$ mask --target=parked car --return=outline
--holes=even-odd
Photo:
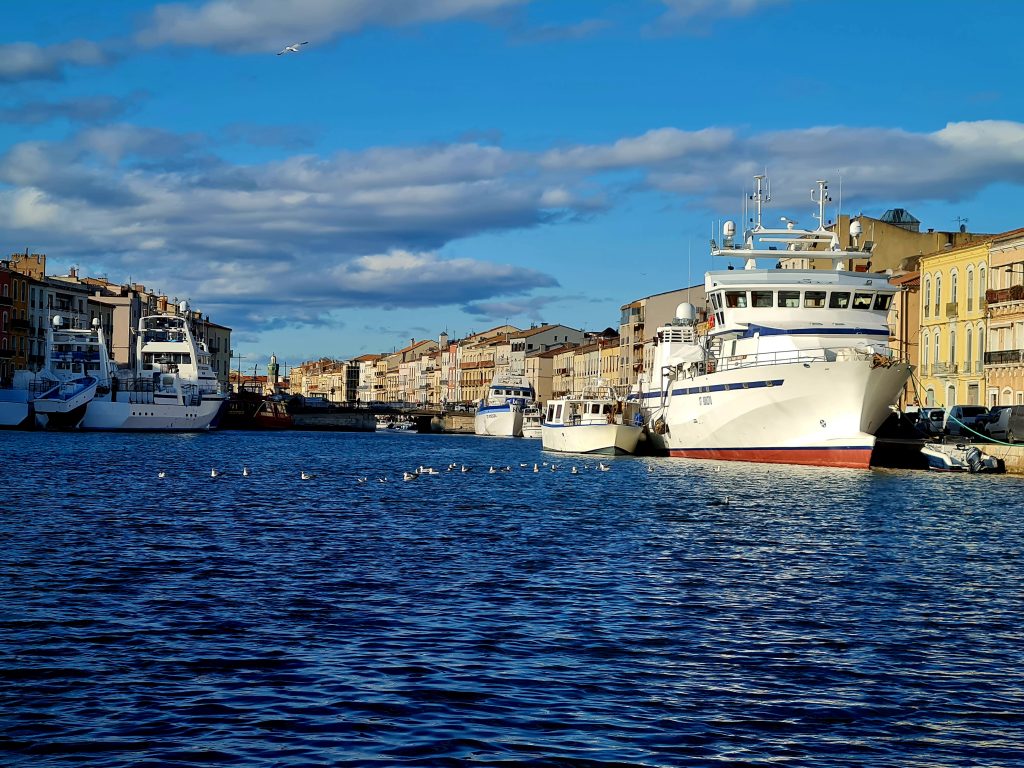
[[[916,425],[918,430],[927,435],[937,435],[942,434],[945,415],[945,409],[941,408],[921,408]]]
[[[987,434],[994,439],[1000,440],[1010,443],[1014,443],[1020,440],[1024,441],[1024,405],[1015,405],[1002,408],[998,412],[994,420],[985,425]]]
[[[954,405],[947,410],[943,424],[943,432],[952,435],[974,435],[980,432],[979,418],[983,421],[988,412],[988,407],[979,405]]]

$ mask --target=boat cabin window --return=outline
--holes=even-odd
[[[850,293],[846,292],[831,292],[829,300],[829,307],[835,309],[844,309],[849,308],[850,302]]]
[[[613,406],[610,404],[605,404],[603,408],[603,413],[608,414],[613,413]]]
[[[874,310],[888,310],[892,301],[892,295],[879,293],[875,296],[874,305]]]
[[[563,404],[557,404],[555,407],[555,413],[554,420],[561,420],[563,408]]]
[[[853,309],[871,309],[873,297],[873,294],[869,293],[855,293],[853,301]]]
[[[715,293],[710,294],[710,299],[712,307],[715,311],[719,310],[722,306],[719,294]]]
[[[595,414],[599,414],[601,411],[601,406],[597,403],[592,403],[590,409],[590,413]]]
[[[756,308],[765,308],[773,306],[773,291],[751,291],[752,306]]]
[[[778,306],[785,308],[798,308],[800,305],[800,291],[779,291],[778,296]]]
[[[727,308],[745,308],[747,305],[747,301],[746,292],[742,291],[727,291],[725,294]]]
[[[804,295],[804,308],[824,308],[826,293],[823,291],[806,291]]]
[[[554,413],[555,408],[554,405],[549,405],[547,409],[546,421],[551,422],[553,421]]]

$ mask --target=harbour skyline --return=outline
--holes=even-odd
[[[9,10],[0,44],[0,232],[8,251],[46,252],[57,274],[69,266],[116,281],[138,280],[191,301],[234,329],[233,346],[249,358],[276,352],[292,361],[376,352],[447,329],[454,337],[503,323],[554,322],[593,330],[615,324],[617,307],[630,298],[699,283],[710,264],[706,245],[715,221],[739,217],[750,174],[765,167],[780,193],[768,213],[810,220],[811,204],[798,193],[822,177],[832,181],[832,212],[869,214],[904,206],[928,228],[998,232],[1015,227],[1024,168],[1024,119],[1016,92],[1020,63],[991,37],[992,19],[1011,26],[1023,13],[1014,5],[940,2],[910,6],[897,19],[885,3],[731,2],[567,3],[485,0],[410,3],[217,1],[182,4],[112,2],[100,19],[85,6],[20,6]],[[307,41],[299,50],[278,57],[283,47]]]

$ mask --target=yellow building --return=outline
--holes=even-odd
[[[983,404],[986,395],[985,358],[989,239],[922,256],[920,262],[920,365],[918,371],[921,405],[948,407],[958,404]]]

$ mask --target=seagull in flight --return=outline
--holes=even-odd
[[[279,56],[284,54],[293,53],[299,53],[300,47],[308,44],[308,40],[303,42],[298,42],[291,45],[287,46],[277,53]]]

